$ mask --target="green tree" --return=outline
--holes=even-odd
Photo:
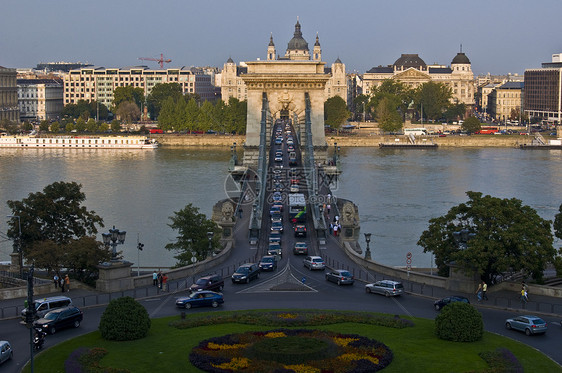
[[[109,125],[105,122],[104,122],[100,124],[99,128],[100,132],[104,133],[108,131],[109,129]]]
[[[198,120],[200,110],[198,106],[197,101],[192,97],[187,103],[181,110],[183,113],[182,117],[184,125],[189,131],[193,131],[200,130]]]
[[[86,128],[86,124],[85,120],[81,117],[79,117],[76,121],[75,128],[77,131],[78,132],[85,132]]]
[[[119,120],[114,119],[111,123],[111,131],[115,133],[119,133],[121,130],[121,124]]]
[[[132,123],[140,118],[140,110],[138,106],[135,102],[129,101],[122,101],[118,106],[116,113],[119,117],[122,123]]]
[[[74,268],[68,260],[57,263],[48,258],[51,256],[56,259],[69,258],[74,250],[81,250],[86,241],[84,237],[95,235],[97,231],[97,226],[103,227],[103,219],[94,212],[81,205],[86,199],[85,195],[81,190],[81,185],[74,182],[56,182],[45,187],[42,192],[32,193],[21,201],[9,200],[7,204],[14,216],[19,216],[19,219],[12,218],[9,223],[8,237],[15,239],[19,236],[19,222],[21,226],[21,246],[24,256],[29,260],[37,260],[37,263],[43,263],[46,268],[53,269],[56,264],[60,267]],[[106,257],[101,253],[99,257]],[[62,250],[62,257],[59,251]],[[53,249],[56,245],[58,249]]]
[[[472,116],[464,120],[464,121],[461,126],[461,129],[469,133],[475,133],[481,130],[481,123],[476,117]]]
[[[49,131],[49,122],[45,120],[42,120],[39,125],[40,131],[46,132]]]
[[[93,133],[97,132],[98,125],[97,125],[96,121],[92,118],[91,118],[87,121],[86,126],[86,130]]]
[[[380,100],[379,99],[378,104],[375,110],[375,116],[378,123],[380,129],[386,132],[397,132],[401,130],[402,126],[402,117],[398,111],[399,104],[399,98],[396,96],[388,94]]]
[[[442,83],[426,82],[415,90],[414,100],[416,107],[421,109],[423,104],[423,117],[432,120],[439,120],[450,105],[450,99],[452,96],[452,91],[448,86]]]
[[[54,133],[58,133],[60,130],[60,126],[59,122],[53,122],[52,124],[51,122],[50,128],[49,126],[50,131]]]
[[[168,98],[172,98],[176,103],[182,96],[182,91],[181,87],[179,83],[159,83],[154,86],[151,91],[146,100],[150,114],[153,119],[159,118],[159,114],[163,104]]]
[[[362,121],[367,119],[370,116],[367,113],[369,108],[368,104],[369,102],[369,96],[362,94],[354,98],[352,107],[353,109],[352,111],[354,115],[354,120],[358,121]]]
[[[462,118],[464,118],[466,111],[466,105],[463,103],[456,103],[458,104],[453,104],[448,107],[445,111],[443,115],[443,116],[447,122],[450,122],[458,120]]]
[[[413,99],[414,91],[404,84],[393,79],[385,79],[380,86],[372,88],[371,93],[371,97],[368,104],[368,111],[376,110],[380,101],[384,98],[390,98],[397,104],[397,108],[403,117]]]
[[[522,271],[540,282],[547,263],[552,261],[556,252],[553,246],[553,237],[551,231],[551,221],[542,219],[532,207],[522,205],[519,199],[501,199],[489,196],[482,196],[482,193],[469,191],[467,194],[469,201],[451,208],[445,216],[430,219],[428,229],[422,233],[418,243],[426,252],[433,252],[440,275],[448,276],[448,264],[453,261],[467,272],[477,271],[486,282],[491,283],[495,276],[502,273]],[[475,235],[465,247],[456,243],[454,233],[466,230]]]
[[[216,124],[214,118],[214,107],[212,103],[206,100],[201,106],[199,113],[198,119],[199,125],[200,130],[207,131],[213,129],[217,130]]]
[[[562,239],[562,203],[559,208],[559,212],[555,215],[554,223],[553,224],[553,228],[555,235],[558,239]]]
[[[116,87],[114,90],[113,108],[117,108],[118,109],[123,102],[132,102],[136,104],[137,108],[141,106],[144,102],[144,92],[143,88],[136,87],[130,86],[124,87]]]
[[[73,131],[75,128],[74,124],[71,122],[67,122],[65,126],[65,131],[69,133]]]
[[[218,246],[219,236],[220,230],[212,220],[206,218],[204,214],[200,213],[198,208],[191,204],[187,204],[181,211],[174,212],[174,216],[170,217],[172,222],[169,226],[178,232],[175,242],[166,244],[165,249],[177,252],[175,257],[178,261],[176,266],[185,266],[192,263],[193,258],[199,261],[203,260],[215,250]],[[213,232],[214,234],[209,251],[209,240],[207,232]]]
[[[347,107],[346,103],[341,97],[336,95],[327,99],[324,104],[324,114],[325,124],[330,126],[332,128],[337,130],[341,129],[341,127],[351,115]]]
[[[176,122],[174,116],[175,118],[176,103],[172,97],[168,97],[162,104],[158,118],[159,127],[166,131],[171,130]]]
[[[26,120],[25,122],[24,120],[23,126],[23,130],[28,131],[28,132],[33,130],[33,126],[30,122]]]

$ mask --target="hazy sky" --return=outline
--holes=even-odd
[[[318,31],[324,60],[331,64],[338,56],[346,65],[346,71],[363,73],[374,66],[391,64],[403,53],[417,53],[425,62],[448,65],[461,47],[471,61],[474,74],[523,73],[526,68],[539,68],[542,62],[550,62],[552,53],[562,53],[562,0],[401,0],[277,0],[198,0],[2,0],[0,7],[0,66],[15,68],[34,67],[41,62],[86,62],[103,67],[122,67],[143,64],[156,68],[156,62],[139,61],[137,57],[159,57],[160,53],[173,60],[169,67],[194,66],[222,66],[229,57],[238,62],[265,58],[271,32],[279,55],[284,54],[298,15],[304,36],[311,49]]]

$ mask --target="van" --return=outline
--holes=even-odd
[[[56,296],[40,299],[34,300],[33,304],[36,311],[36,318],[42,318],[47,313],[52,310],[65,307],[72,305],[72,300],[65,296]],[[25,316],[27,312],[27,308],[25,308],[21,311],[21,315],[25,320]]]

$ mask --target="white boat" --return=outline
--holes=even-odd
[[[0,148],[56,148],[85,149],[156,149],[159,145],[157,141],[143,136],[51,136],[47,137],[25,136],[18,136],[2,135],[0,138]]]

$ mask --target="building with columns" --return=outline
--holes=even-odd
[[[5,68],[0,65],[0,121],[6,119],[15,122],[20,122],[17,89],[17,73],[16,69]]]
[[[322,61],[322,50],[317,33],[311,54],[308,44],[302,34],[300,22],[297,20],[293,37],[289,42],[284,55],[280,56],[277,50],[273,38],[271,34],[267,48],[267,55],[266,60],[279,67],[287,65],[279,62],[284,61],[309,61],[320,62],[325,65]],[[248,90],[243,78],[243,75],[248,73],[248,62],[242,62],[238,65],[234,62],[232,58],[229,58],[223,68],[221,75],[221,94],[223,101],[228,102],[229,98],[233,97],[241,101],[248,100]],[[328,79],[324,87],[325,93],[325,99],[335,96],[340,96],[346,103],[348,99],[348,87],[347,78],[345,72],[345,65],[338,57],[331,66],[323,66],[323,72],[328,75]],[[287,68],[283,68],[278,73],[285,73]]]
[[[18,95],[18,100],[20,112],[20,118],[22,121],[27,120],[31,121],[38,120],[48,120],[60,118],[63,108],[63,85],[61,79],[17,79]]]
[[[378,87],[387,79],[395,79],[413,88],[417,88],[424,83],[428,82],[443,83],[452,89],[452,103],[463,103],[472,108],[475,104],[474,99],[475,88],[474,81],[474,75],[471,69],[471,63],[468,57],[463,52],[459,52],[453,59],[450,66],[438,65],[427,65],[418,54],[403,54],[391,65],[374,67],[368,71],[363,76],[363,93],[369,95],[373,87]]]

